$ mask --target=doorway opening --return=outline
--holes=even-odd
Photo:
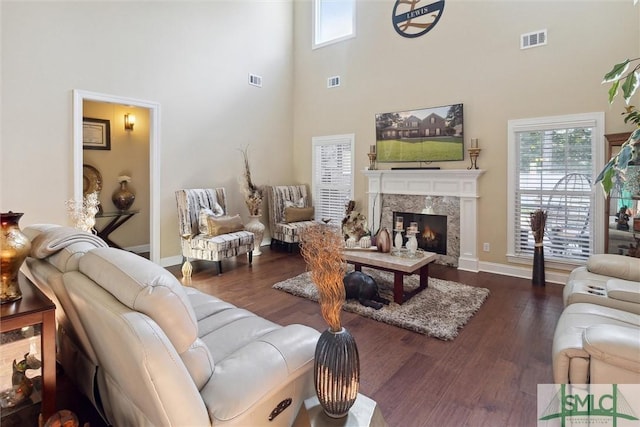
[[[146,203],[144,207],[149,213],[149,259],[155,263],[160,264],[160,220],[159,216],[160,208],[159,183],[160,167],[159,126],[160,108],[158,103],[154,102],[79,90],[74,90],[73,117],[74,163],[74,200],[81,200],[83,196],[84,180],[83,167],[84,161],[83,138],[83,117],[85,117],[85,102],[91,102],[112,104],[120,108],[145,109],[140,111],[148,112],[148,176],[138,178],[148,180],[148,186],[144,181],[144,189],[148,188],[148,207]]]

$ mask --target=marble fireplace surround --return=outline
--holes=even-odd
[[[364,170],[363,173],[368,179],[367,191],[368,195],[368,218],[382,218],[382,225],[391,229],[391,218],[386,218],[389,214],[381,216],[385,209],[384,203],[398,198],[385,198],[384,195],[427,196],[448,198],[455,197],[459,203],[459,253],[457,264],[459,269],[475,272],[479,271],[479,263],[477,251],[477,202],[479,197],[478,188],[478,179],[485,172],[481,170],[447,170],[413,169],[411,170]],[[443,214],[437,210],[437,204],[434,204],[435,214]],[[419,205],[424,209],[424,202]],[[448,219],[448,229],[451,226]],[[447,254],[452,255],[449,250]]]

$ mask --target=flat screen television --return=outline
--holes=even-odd
[[[464,160],[463,103],[442,106],[397,112],[376,114],[376,149],[378,162],[426,162],[459,161]]]

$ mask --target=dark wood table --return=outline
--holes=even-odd
[[[115,248],[122,249],[121,247],[111,240],[110,241],[109,235],[121,226],[136,214],[139,213],[139,210],[129,210],[125,211],[120,211],[104,212],[96,214],[96,218],[112,218],[103,228],[99,230],[96,227],[97,235],[105,241],[110,246]]]
[[[404,256],[398,256],[371,250],[362,250],[346,249],[344,252],[344,257],[347,262],[353,264],[356,271],[361,271],[362,266],[369,267],[394,273],[394,300],[397,304],[401,304],[405,302],[428,286],[429,264],[436,259],[437,254],[429,252],[423,252],[418,256],[412,258]],[[411,291],[404,291],[404,276],[418,273],[420,277],[419,287]]]
[[[40,291],[27,277],[19,273],[19,285],[23,297],[17,301],[0,305],[0,332],[3,333],[35,325],[41,324],[42,393],[41,415],[44,420],[48,419],[56,410],[56,356],[55,333],[56,324],[55,319],[55,304]]]

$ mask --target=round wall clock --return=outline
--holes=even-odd
[[[404,37],[411,38],[415,38],[424,35],[436,25],[442,15],[444,8],[444,0],[432,2],[420,0],[397,0],[394,6],[392,16],[393,26],[397,33]]]

